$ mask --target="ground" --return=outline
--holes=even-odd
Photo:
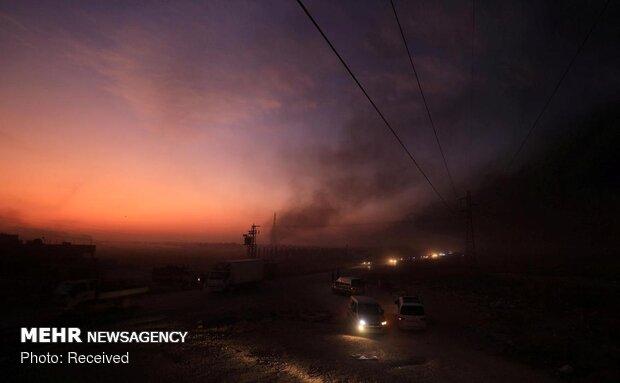
[[[62,318],[63,326],[73,322],[85,329],[91,328],[133,330],[186,329],[191,333],[186,344],[172,345],[83,345],[42,347],[30,345],[17,347],[38,352],[63,352],[67,351],[121,353],[130,351],[130,366],[68,366],[20,365],[9,373],[17,380],[40,381],[136,381],[311,382],[544,382],[567,378],[574,381],[589,381],[581,378],[560,373],[561,364],[548,367],[530,363],[525,359],[512,356],[494,342],[483,339],[484,332],[476,329],[496,326],[494,316],[504,308],[482,310],[457,291],[411,279],[405,287],[419,292],[426,306],[429,325],[426,332],[403,332],[392,326],[396,287],[387,288],[384,281],[380,287],[376,275],[363,268],[353,268],[345,273],[364,275],[369,279],[369,294],[379,299],[388,316],[388,331],[385,335],[364,336],[357,333],[347,325],[345,311],[348,298],[331,294],[331,273],[320,273],[278,279],[265,282],[260,289],[223,294],[212,294],[198,290],[153,294],[143,297],[132,311],[106,313],[93,317]],[[18,358],[18,351],[11,351],[16,355],[5,357],[4,362]]]

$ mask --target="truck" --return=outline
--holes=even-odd
[[[217,263],[212,271],[208,275],[207,287],[209,291],[219,292],[223,292],[245,286],[251,286],[259,284],[264,278],[264,261],[261,259],[239,259],[224,261]]]
[[[91,279],[85,279],[60,282],[54,292],[54,302],[57,307],[67,311],[71,311],[80,308],[125,308],[130,306],[132,298],[144,294],[148,292],[148,287],[132,287],[105,291],[100,288],[99,280]]]

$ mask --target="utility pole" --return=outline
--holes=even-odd
[[[244,244],[247,248],[248,258],[256,258],[257,252],[257,236],[259,232],[257,229],[261,226],[253,224],[247,234],[243,234],[244,240]]]
[[[276,212],[274,212],[273,219],[272,230],[271,228],[270,238],[271,246],[276,246],[277,242],[276,225]]]
[[[471,196],[471,192],[468,190],[465,198],[460,198],[465,200],[466,226],[465,250],[465,254],[471,261],[475,263],[476,257],[475,232],[473,222],[473,204]]]

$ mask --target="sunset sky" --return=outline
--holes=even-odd
[[[219,241],[238,240],[251,223],[267,224],[276,210],[286,223],[287,212],[301,223],[333,224],[400,219],[403,213],[438,202],[295,1],[95,2],[2,1],[0,11],[0,230],[35,227],[107,238],[173,239]],[[560,2],[551,7],[537,2],[480,2],[476,19],[475,78],[470,78],[471,2],[461,1],[407,3],[395,1],[460,195],[487,175],[502,171],[604,2]],[[447,199],[453,196],[388,2],[334,2],[307,0],[307,6]],[[539,143],[546,129],[603,105],[616,96],[620,80],[612,60],[619,51],[611,36],[619,36],[611,15],[600,24],[541,124]],[[303,213],[317,204],[333,213],[319,219]],[[470,126],[469,87],[474,86],[474,118]],[[537,147],[535,139],[524,155]]]

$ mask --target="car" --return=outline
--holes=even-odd
[[[378,302],[373,298],[366,296],[351,296],[347,311],[347,315],[349,322],[357,333],[382,333],[385,331],[387,324],[383,310]]]
[[[365,283],[362,278],[352,277],[338,277],[332,285],[332,291],[334,294],[353,295],[363,295],[366,291],[365,287]]]
[[[396,317],[397,326],[403,330],[425,330],[427,326],[425,315],[424,305],[418,296],[401,296],[394,302],[397,306]]]

